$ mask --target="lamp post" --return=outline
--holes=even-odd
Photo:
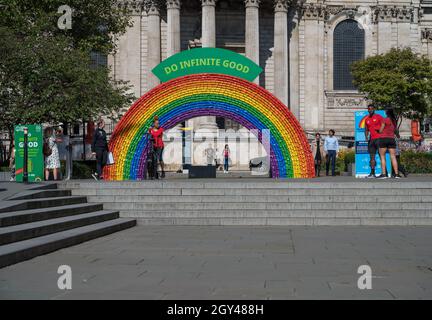
[[[28,128],[26,127],[25,126],[23,130],[24,132],[24,155],[23,174],[23,181],[24,183],[28,183]]]

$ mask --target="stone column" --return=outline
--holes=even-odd
[[[245,0],[245,48],[245,53],[247,57],[259,65],[259,4],[260,0]],[[259,82],[259,76],[253,81],[258,84]]]
[[[166,0],[167,18],[167,58],[181,51],[180,21],[180,12],[181,0]],[[182,160],[183,153],[182,138],[181,123],[179,123],[167,133],[167,136],[172,139],[171,144],[173,144],[172,150],[175,150],[175,158],[180,161],[172,162],[173,166],[171,167],[176,169],[174,170],[182,169]],[[177,152],[181,150],[181,153]]]
[[[216,47],[216,14],[215,16],[216,2],[218,0],[202,0],[202,37],[201,39],[202,47]]]
[[[201,41],[202,47],[216,47],[216,0],[201,0],[202,6],[202,34]],[[217,132],[218,128],[216,122],[216,117],[212,116],[206,117],[201,117],[197,119],[194,123],[201,131],[199,136],[213,137]]]
[[[300,119],[299,100],[299,90],[300,92],[299,83],[299,25],[298,8],[295,7],[291,9],[290,17],[289,30],[289,97],[289,107],[291,111],[298,120]]]
[[[288,0],[275,0],[274,33],[274,49],[273,53],[274,57],[274,93],[286,106],[288,103],[288,30],[287,26],[288,4]]]
[[[151,0],[147,8],[148,22],[148,67],[150,71],[148,76],[148,85],[150,89],[156,86],[160,83],[158,78],[151,72],[152,69],[158,65],[161,61],[161,40],[160,17],[160,12],[156,0]]]
[[[180,0],[167,0],[167,24],[168,22],[167,31],[167,58],[179,52],[181,47],[180,34]]]
[[[378,54],[383,54],[390,50],[392,46],[392,32],[393,34],[392,25],[393,13],[392,8],[388,8],[387,6],[378,6],[375,10],[376,17],[377,21],[378,45]]]

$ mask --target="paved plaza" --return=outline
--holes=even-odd
[[[432,299],[432,227],[247,227],[139,226],[134,228],[107,236],[8,267],[0,270],[0,299],[245,299]],[[57,286],[58,275],[57,270],[60,265],[69,265],[72,269],[72,290],[60,291]],[[369,265],[372,270],[372,290],[359,290],[356,283],[361,275],[356,272],[360,265]]]

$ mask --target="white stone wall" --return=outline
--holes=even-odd
[[[326,131],[333,127],[340,135],[353,135],[353,111],[366,107],[363,97],[355,91],[342,91],[338,92],[333,90],[333,42],[332,34],[336,25],[345,19],[350,18],[357,20],[365,30],[365,56],[383,53],[395,46],[403,47],[408,46],[415,50],[432,58],[432,9],[423,15],[419,0],[366,1],[340,0],[329,1],[307,0],[304,8],[299,15],[300,19],[290,31],[289,45],[290,55],[293,59],[290,63],[290,99],[293,106],[293,111],[307,132]],[[129,80],[133,86],[135,95],[139,97],[150,89],[147,79],[150,73],[147,59],[148,43],[147,13],[134,13],[133,18],[134,25],[122,36],[118,39],[119,48],[115,56],[109,58],[109,63],[116,79]],[[259,84],[274,93],[274,66],[273,61],[274,31],[274,21],[273,14],[267,5],[266,11],[261,10],[259,22],[260,34],[260,64],[264,71],[260,78]],[[244,39],[238,31],[244,29],[244,10],[233,11],[217,7],[216,13],[217,31],[217,45],[223,46],[227,43],[235,46],[235,52],[243,53]],[[200,46],[201,7],[181,11],[181,50],[188,50],[190,43]],[[161,11],[161,59],[167,56],[167,26],[166,13]],[[271,0],[261,0],[265,4]],[[220,25],[226,20],[226,25]],[[429,5],[424,1],[423,6]]]
[[[431,48],[428,44],[422,45],[418,16],[419,3],[415,1],[320,1],[308,0],[302,13],[298,29],[299,33],[298,47],[299,57],[299,76],[298,80],[299,92],[299,120],[307,132],[326,131],[333,127],[340,135],[353,135],[354,110],[365,108],[366,103],[361,95],[354,91],[333,91],[333,31],[336,25],[345,19],[353,19],[359,22],[365,31],[365,55],[367,56],[379,53],[384,53],[393,47],[410,47],[417,52],[421,46],[423,53],[432,52]],[[403,129],[409,128],[404,124]]]

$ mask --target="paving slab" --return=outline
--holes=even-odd
[[[222,227],[141,226],[97,239],[8,267],[0,269],[0,299],[232,299],[432,299],[432,252],[429,247],[432,242],[432,227],[257,227]],[[57,267],[63,264],[71,265],[73,275],[73,289],[68,292],[57,289]],[[363,264],[369,264],[372,269],[372,290],[361,290],[357,289],[358,267]]]

